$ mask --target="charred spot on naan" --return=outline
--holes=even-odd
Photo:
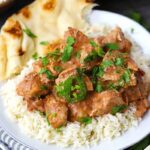
[[[26,7],[24,8],[19,11],[19,14],[22,14],[23,17],[27,19],[29,19],[31,17],[31,13],[28,7]]]
[[[21,56],[22,56],[26,53],[25,52],[21,47],[18,51],[18,55]]]
[[[49,0],[43,4],[43,9],[46,10],[53,10],[55,8],[56,4],[56,0]]]
[[[23,35],[21,26],[19,22],[10,18],[9,21],[9,26],[7,26],[4,30],[5,32],[11,35],[16,38],[19,38],[23,36],[21,35]]]

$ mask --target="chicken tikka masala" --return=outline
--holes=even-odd
[[[38,57],[35,53],[34,57],[35,61],[33,64],[33,71],[26,75],[23,81],[19,83],[16,90],[18,95],[22,96],[26,102],[29,111],[39,111],[43,113],[52,127],[57,128],[66,125],[68,121],[75,122],[73,121],[78,121],[82,123],[89,123],[92,117],[98,117],[110,113],[114,115],[118,112],[125,112],[129,105],[132,103],[136,106],[136,110],[135,115],[138,117],[142,117],[149,107],[148,100],[148,86],[143,79],[144,73],[137,65],[130,56],[131,47],[132,45],[130,41],[126,39],[123,33],[119,27],[117,27],[106,36],[101,36],[94,38],[89,38],[81,32],[73,28],[69,28],[66,32],[63,39],[53,44],[48,45],[50,50],[47,56],[43,57]]]

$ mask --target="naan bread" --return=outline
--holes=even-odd
[[[37,0],[24,8],[17,13],[8,18],[8,19],[4,25],[1,30],[0,37],[0,80],[7,79],[19,73],[28,60],[30,59],[35,52],[37,52],[39,56],[44,56],[47,52],[44,47],[46,46],[40,44],[41,41],[47,41],[51,43],[61,38],[68,27],[73,27],[78,29],[82,31],[86,30],[90,26],[86,21],[85,17],[92,8],[95,5],[85,0]],[[24,30],[26,29],[30,30],[34,34],[30,37]]]

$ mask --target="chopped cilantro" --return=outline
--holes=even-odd
[[[40,69],[39,74],[46,74],[47,78],[50,79],[54,79],[54,77],[51,72],[47,69],[45,68],[41,68],[41,71]]]
[[[100,77],[102,77],[104,74],[104,69],[100,66],[98,70],[97,76]]]
[[[124,75],[123,73],[122,78],[125,82],[126,83],[130,82],[130,77],[131,73],[129,69],[127,69],[126,71],[125,69]]]
[[[32,58],[35,60],[39,59],[38,58],[38,54],[36,53],[32,55]]]
[[[93,47],[97,47],[98,45],[94,42],[96,41],[91,40],[90,43]]]
[[[106,48],[111,52],[114,50],[118,50],[119,49],[119,45],[116,43],[109,43],[105,45],[105,49]]]
[[[83,68],[76,68],[76,70],[79,76],[83,76],[85,71],[85,69]]]
[[[49,117],[50,116],[46,114],[46,120],[48,124],[48,126],[50,126]]]
[[[67,39],[67,44],[71,46],[75,43],[75,39],[73,37],[69,36]]]
[[[95,88],[95,91],[98,92],[102,92],[103,90],[103,88],[101,84],[99,83],[98,82]]]
[[[31,32],[32,31],[28,28],[26,28],[22,30],[30,37],[33,38],[37,38],[37,36]]]
[[[58,115],[56,114],[58,113],[54,112],[50,114],[51,118],[54,118]]]
[[[72,77],[70,77],[66,80],[65,81],[60,83],[60,84],[56,86],[56,91],[58,95],[64,97],[68,103],[74,103],[79,101],[83,101],[81,100],[85,99],[87,92],[86,86],[83,79],[80,77],[70,76]]]
[[[104,69],[114,65],[113,61],[109,60],[106,60],[101,63],[103,64],[101,64]]]
[[[48,65],[49,61],[48,57],[42,57],[41,59],[43,66],[44,66]]]
[[[47,90],[49,88],[45,85],[41,85],[40,88],[42,90]]]
[[[92,122],[92,118],[88,117],[81,117],[83,118],[79,118],[79,122],[80,122],[86,125],[89,124],[93,123]]]
[[[112,112],[110,112],[114,115],[119,112],[121,112],[125,110],[126,108],[127,110],[127,105],[120,105],[112,107]]]
[[[40,44],[43,45],[48,45],[50,43],[47,41],[41,41]]]
[[[99,47],[97,50],[97,52],[98,56],[103,57],[105,53],[103,49],[104,48]]]
[[[67,39],[67,43],[65,49],[64,47],[64,51],[61,59],[62,59],[63,62],[68,62],[66,61],[70,60],[73,50],[72,44],[73,45],[75,43],[75,39],[72,37],[68,37]]]
[[[124,63],[124,59],[122,58],[116,58],[114,63],[115,63],[116,66],[122,66]]]
[[[91,54],[88,55],[84,60],[84,62],[90,62],[96,59],[98,55],[96,51],[92,51]]]
[[[60,58],[58,57],[62,54],[61,53],[59,49],[56,49],[55,51],[48,53],[48,56],[55,59]]]
[[[54,66],[54,70],[58,72],[59,73],[64,69],[60,66]]]

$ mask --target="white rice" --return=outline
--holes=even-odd
[[[29,112],[27,109],[26,103],[24,102],[22,97],[17,95],[16,90],[16,85],[23,79],[25,75],[32,71],[32,64],[33,60],[30,60],[27,65],[23,70],[20,75],[14,78],[7,81],[4,85],[1,90],[1,95],[2,97],[9,116],[12,120],[17,122],[22,131],[26,134],[31,137],[39,140],[48,144],[52,143],[63,147],[67,147],[71,145],[73,147],[90,146],[95,144],[105,139],[112,139],[121,135],[131,127],[133,126],[137,126],[139,121],[134,115],[134,113],[136,110],[134,106],[130,106],[127,112],[123,113],[118,113],[114,116],[110,114],[105,115],[102,117],[98,117],[92,120],[92,123],[87,125],[86,126],[77,122],[73,123],[68,122],[67,126],[60,129],[61,130],[56,130],[49,126],[47,122],[45,117],[38,112]],[[136,55],[140,55],[138,62],[139,66],[145,70],[147,74],[147,61],[143,61],[145,57],[140,54],[138,46],[133,46],[134,51],[132,52],[132,56]],[[106,33],[107,29],[102,27],[101,33]],[[87,33],[90,34],[90,32]]]

